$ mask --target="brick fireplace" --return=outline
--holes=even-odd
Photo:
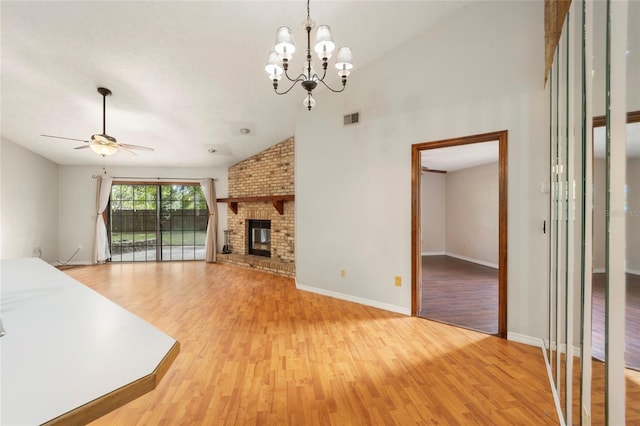
[[[228,203],[227,229],[231,231],[229,236],[232,253],[219,255],[219,262],[254,268],[291,277],[295,277],[294,213],[294,140],[292,137],[230,167],[228,173],[229,197],[223,200]],[[249,221],[260,223],[269,222],[269,256],[249,253]],[[265,249],[267,232],[263,230],[258,232],[260,248]]]

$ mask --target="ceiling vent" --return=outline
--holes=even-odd
[[[348,114],[343,116],[343,125],[346,126],[356,124],[360,122],[359,112]]]

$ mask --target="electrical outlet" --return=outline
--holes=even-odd
[[[78,245],[78,250],[81,251],[83,250],[83,245],[81,244]]]
[[[400,287],[402,286],[402,277],[400,276],[395,276],[395,286]]]
[[[33,256],[40,257],[42,253],[42,251],[40,247],[34,247],[32,253]]]
[[[342,278],[346,277],[346,270],[344,269],[343,268],[340,272],[340,274]]]

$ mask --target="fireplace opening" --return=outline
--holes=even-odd
[[[248,248],[248,254],[249,254],[267,257],[271,257],[271,220],[248,220],[247,240]]]

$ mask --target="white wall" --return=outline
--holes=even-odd
[[[59,178],[60,210],[59,220],[60,240],[59,246],[60,260],[65,261],[71,257],[79,245],[83,245],[83,250],[78,253],[70,263],[75,264],[91,263],[92,248],[95,229],[95,218],[96,180],[91,176],[103,174],[101,167],[83,166],[60,166]],[[191,178],[214,177],[220,179],[215,184],[218,198],[226,197],[228,188],[227,169],[217,168],[151,168],[107,166],[108,176],[124,177],[171,178]],[[218,242],[220,252],[223,242],[223,230],[226,229],[227,215],[226,204],[218,204],[219,222]]]
[[[460,10],[437,26],[367,65],[355,69],[344,93],[336,94],[318,91],[316,107],[310,112],[300,109],[296,132],[296,272],[299,287],[408,313],[411,306],[411,144],[507,129],[509,133],[509,156],[508,191],[509,207],[508,330],[512,333],[541,337],[545,335],[546,289],[547,274],[546,237],[542,232],[542,222],[547,216],[547,199],[538,189],[540,183],[547,180],[547,103],[543,83],[543,2],[486,2],[478,1]],[[349,127],[342,127],[342,115],[360,110],[362,123]],[[396,274],[404,279],[401,287],[393,286]]]
[[[422,240],[422,254],[426,255],[445,254],[446,250],[446,179],[447,175],[442,173],[423,173],[421,177],[421,218]]]
[[[34,249],[39,248],[43,259],[51,263],[58,258],[58,165],[4,138],[0,138],[0,241],[0,258],[34,257]]]
[[[498,162],[460,170],[446,174],[446,251],[448,255],[458,257],[497,268],[498,264],[499,232],[498,228],[499,220],[499,185]]]

